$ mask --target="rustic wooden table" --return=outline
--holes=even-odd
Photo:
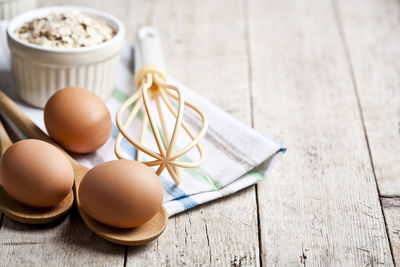
[[[199,207],[171,218],[164,234],[156,241],[141,247],[126,247],[114,245],[99,238],[88,229],[75,210],[59,223],[45,226],[28,226],[16,223],[3,216],[0,231],[0,265],[9,266],[37,265],[68,266],[135,266],[262,265],[269,266],[322,265],[363,266],[400,264],[400,25],[400,3],[396,0],[321,0],[286,1],[275,0],[257,1],[206,0],[140,1],[118,0],[108,1],[49,0],[40,1],[41,5],[82,5],[107,11],[121,19],[127,27],[127,39],[133,44],[136,30],[142,25],[153,25],[160,31],[169,72],[237,118],[263,133],[288,146],[288,151],[265,181],[232,196]]]

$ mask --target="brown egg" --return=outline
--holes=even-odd
[[[79,199],[82,207],[90,216],[98,221],[111,226],[122,228],[132,228],[143,224],[154,216],[161,207],[163,198],[163,190],[162,185],[158,177],[151,169],[141,162],[121,159],[107,162],[96,166],[87,173],[80,184],[79,191]]]
[[[66,149],[72,152],[81,153],[93,152],[105,143],[110,135],[112,127],[110,114],[105,104],[98,96],[86,89],[77,87],[67,87],[55,93],[48,101],[44,110],[44,119],[47,130],[50,136]]]
[[[30,206],[37,207],[47,207],[54,206],[66,197],[72,189],[74,178],[74,174],[73,169],[70,163],[63,153],[56,147],[43,141],[31,139],[26,139],[16,143],[7,149],[1,160],[0,166],[0,170],[2,185],[7,194],[16,200]]]

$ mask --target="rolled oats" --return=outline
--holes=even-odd
[[[110,39],[115,35],[115,31],[102,20],[84,15],[77,11],[66,13],[62,13],[54,12],[46,17],[35,19],[25,23],[15,31],[16,38],[45,47],[60,48],[68,48],[87,47],[99,44],[105,42]]]

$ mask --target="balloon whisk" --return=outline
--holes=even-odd
[[[159,175],[166,169],[177,186],[181,181],[181,172],[180,168],[195,168],[200,166],[204,162],[205,158],[202,146],[198,143],[205,134],[208,126],[208,122],[204,112],[192,104],[184,100],[184,96],[179,88],[172,85],[166,84],[166,75],[160,66],[147,64],[136,73],[136,85],[138,90],[124,102],[118,111],[116,117],[116,123],[120,132],[117,137],[115,144],[115,154],[119,159],[124,158],[121,152],[121,144],[123,137],[137,148],[137,160],[151,167],[158,166],[155,174]],[[153,28],[146,27],[139,30],[139,42],[149,42],[148,38],[155,39],[150,41],[152,45],[148,46],[140,51],[142,59],[146,57],[146,52],[151,53],[150,47],[158,46],[155,50],[160,50],[159,45],[155,43],[157,35]],[[197,135],[192,132],[187,123],[183,120],[185,107],[197,113],[202,122],[200,130]],[[134,118],[136,118],[141,110],[143,105],[144,108],[139,138],[138,140],[134,139],[130,134],[128,130]],[[154,151],[150,149],[143,144],[147,130],[149,124],[158,150]],[[177,141],[182,127],[185,130],[191,141],[182,148],[178,148]],[[196,147],[199,154],[199,159],[195,161],[180,160],[179,159],[195,147]],[[175,119],[171,136],[166,123],[164,111],[168,111]],[[127,117],[123,120],[123,114],[133,105]],[[151,160],[143,161],[143,154],[149,156]],[[162,104],[167,108],[163,109]],[[155,106],[156,112],[152,108]],[[175,101],[175,106],[172,101]]]

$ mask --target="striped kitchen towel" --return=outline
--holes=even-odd
[[[173,84],[181,88],[186,99],[205,111],[209,121],[209,127],[206,135],[201,141],[206,157],[204,164],[198,168],[182,169],[182,183],[176,187],[166,170],[160,176],[165,191],[164,204],[170,216],[189,209],[195,206],[233,193],[263,180],[287,148],[262,135],[235,119],[173,78],[169,78],[168,83]],[[113,119],[119,107],[135,90],[132,69],[132,61],[133,57],[132,48],[126,43],[123,48],[116,86],[111,98],[106,103]],[[43,111],[29,106],[21,102],[18,98],[13,87],[12,75],[10,69],[10,57],[4,33],[5,24],[3,22],[0,37],[1,50],[0,55],[0,88],[16,101],[22,109],[42,130],[46,131],[43,120]],[[111,160],[116,159],[113,149],[115,140],[119,133],[114,120],[112,133],[107,143],[95,152],[87,155],[79,155],[74,157],[84,165],[90,168],[100,163]],[[128,142],[124,140],[121,147],[125,156],[135,159],[137,150]],[[193,119],[193,115],[189,109],[185,109],[185,121],[194,129],[198,129],[200,121]],[[143,110],[135,118],[130,131],[134,137],[139,134]],[[189,162],[198,158],[196,149],[195,149],[178,159]],[[157,151],[155,143],[152,138],[151,128],[147,127],[149,132],[145,141],[145,145]],[[182,148],[189,141],[188,137],[184,135],[184,131],[180,131],[177,146]],[[171,115],[169,124],[173,125],[173,119]],[[149,157],[143,160],[151,160]]]

